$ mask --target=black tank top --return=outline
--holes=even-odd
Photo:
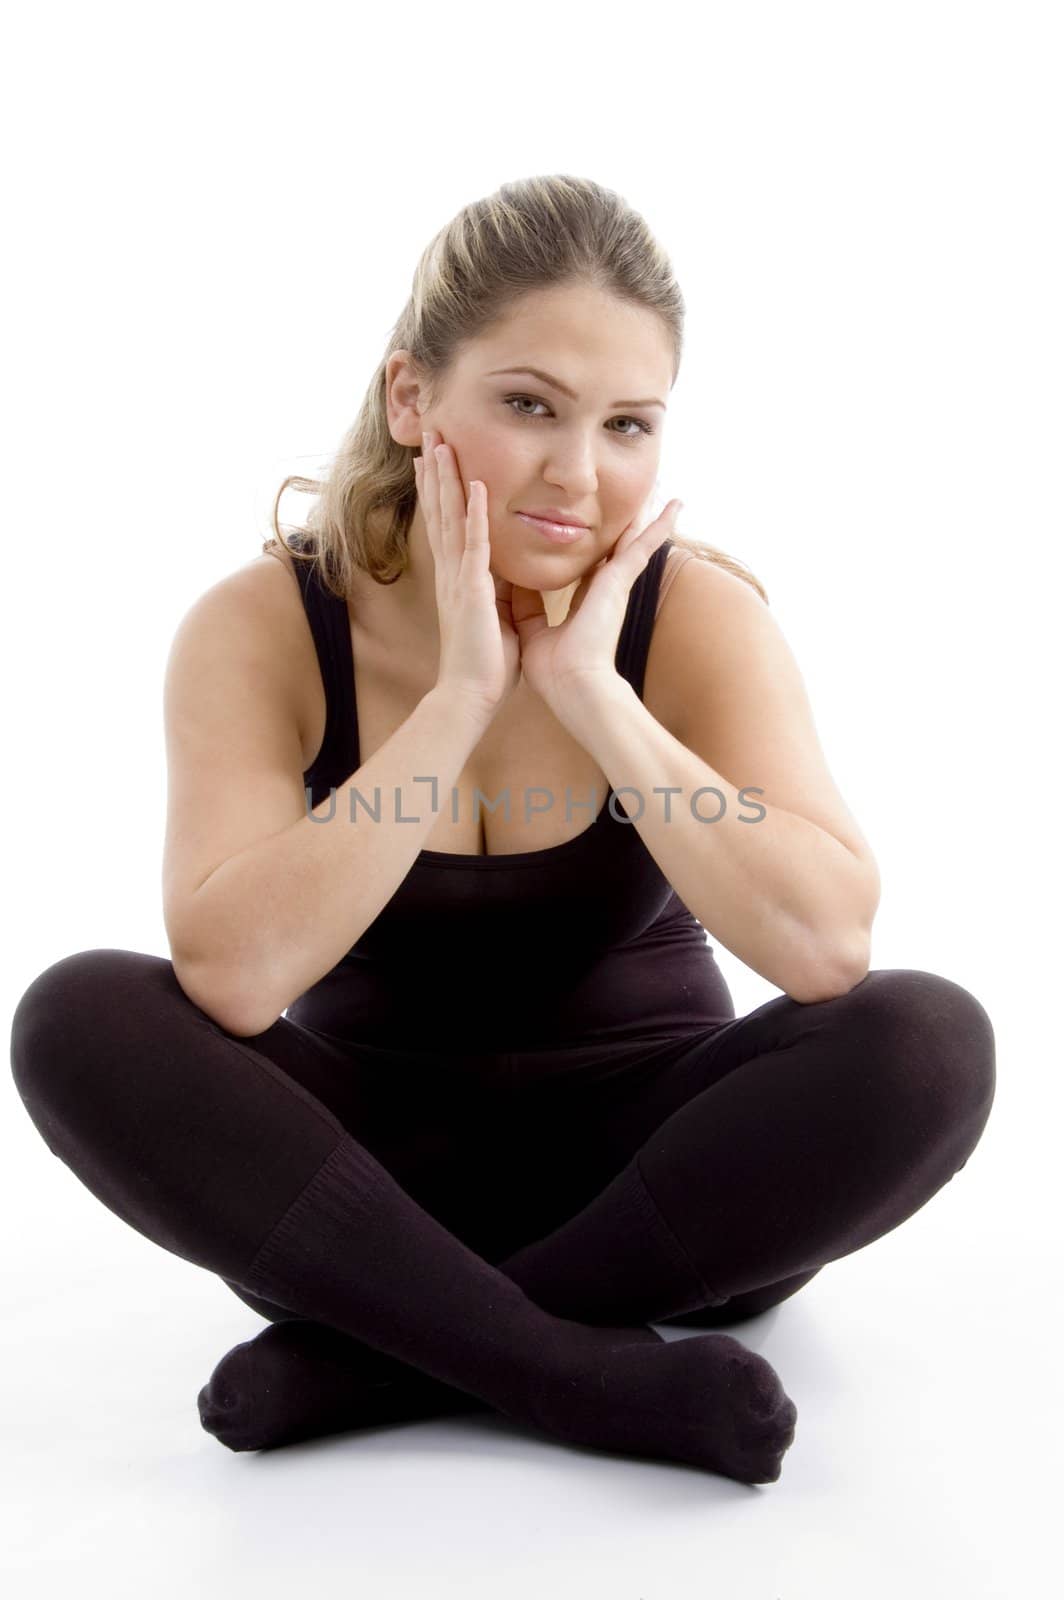
[[[734,1017],[733,1003],[700,924],[672,889],[640,836],[621,795],[611,789],[593,822],[561,845],[533,851],[469,856],[423,848],[381,913],[337,965],[288,1007],[287,1017],[322,1033],[384,1046],[487,1051],[565,1048],[613,1041],[675,1037]],[[327,704],[321,748],[303,777],[311,809],[337,790],[330,826],[350,825],[342,787],[361,764],[351,634],[346,603],[327,589],[314,562],[294,562],[321,672]],[[671,541],[663,542],[631,589],[614,665],[641,698],[660,581]],[[633,795],[630,809],[640,815],[640,796]],[[652,794],[642,804],[661,803]]]

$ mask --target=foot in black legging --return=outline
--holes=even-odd
[[[254,1337],[239,1344],[222,1357],[196,1399],[203,1428],[236,1452],[265,1449],[340,1432],[443,1416],[493,1411],[486,1402],[376,1351],[324,1325],[292,1317],[258,1300],[253,1308],[280,1317]],[[667,1326],[727,1327],[748,1319],[792,1296],[822,1269],[815,1269],[775,1284],[740,1294],[720,1306],[707,1306],[667,1319]],[[632,1338],[659,1339],[653,1329],[632,1330]]]
[[[202,1427],[233,1451],[258,1450],[359,1428],[466,1412],[492,1412],[488,1403],[405,1365],[382,1360],[379,1353],[325,1325],[295,1318],[271,1324],[254,1338],[237,1345],[224,1356],[197,1397]]]
[[[272,1323],[256,1336],[237,1345],[220,1360],[196,1399],[203,1428],[233,1451],[259,1450],[353,1429],[495,1409],[486,1402],[321,1323],[301,1319],[229,1282],[227,1287]],[[651,1328],[628,1329],[630,1342],[662,1342]]]

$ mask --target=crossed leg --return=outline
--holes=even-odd
[[[788,1299],[829,1263],[880,1237],[914,1213],[964,1166],[988,1119],[995,1087],[994,1035],[987,1013],[968,991],[938,975],[906,969],[874,971],[844,997],[806,1007],[782,996],[708,1034],[650,1054],[631,1071],[562,1079],[529,1121],[528,1145],[591,1194],[584,1204],[497,1265],[545,1308],[592,1322],[649,1321],[698,1327],[728,1327]],[[295,1371],[280,1437],[307,1423],[298,1389],[315,1392],[318,1416],[336,1426],[355,1425],[367,1379],[375,1377],[378,1409],[386,1380],[400,1416],[404,1371],[367,1366],[356,1343],[322,1346],[306,1322],[258,1336],[275,1399],[284,1392],[276,1363]],[[467,1407],[468,1397],[443,1385],[420,1386],[420,1396],[405,1396],[420,1412]],[[273,1323],[290,1314],[229,1287]],[[256,1340],[238,1348],[245,1375]]]

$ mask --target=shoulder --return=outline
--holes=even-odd
[[[278,647],[292,645],[309,632],[298,579],[291,556],[263,553],[222,577],[200,596],[191,609],[205,619],[216,620],[220,626],[235,627],[248,636],[257,634],[277,652]]]
[[[280,571],[288,574],[290,580],[298,585],[297,565],[305,565],[305,563],[298,563],[287,547],[275,540],[261,555],[248,562],[240,571],[260,571],[264,573],[275,573]]]
[[[718,562],[681,550],[669,552],[678,558],[666,593],[659,607],[652,642],[663,665],[681,681],[686,667],[690,666],[692,650],[703,660],[711,659],[715,651],[721,660],[734,658],[742,650],[781,637],[779,626],[762,594],[751,583]],[[667,562],[663,582],[670,576]]]
[[[743,604],[749,599],[767,609],[767,604],[754,584],[726,564],[731,558],[714,559],[709,555],[700,555],[682,546],[673,546],[669,551],[659,590],[659,601],[663,601],[666,594],[674,591],[686,594],[689,600],[697,604],[712,600],[726,604],[729,597],[735,597],[736,603]]]
[[[678,546],[669,550],[660,585],[656,616],[647,662],[647,689],[659,711],[659,719],[677,738],[689,705],[692,667],[712,643],[756,627],[755,612],[769,616],[767,605],[750,583],[718,563]]]
[[[217,580],[193,602],[182,617],[171,647],[171,662],[180,664],[194,657],[206,660],[235,655],[275,694],[285,700],[302,727],[306,711],[306,685],[318,668],[313,640],[305,612],[294,562],[289,556],[263,553]]]

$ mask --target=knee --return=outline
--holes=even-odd
[[[862,1058],[875,1065],[870,1069],[887,1076],[901,1094],[918,1102],[921,1125],[933,1123],[955,1135],[959,1124],[974,1130],[973,1145],[988,1118],[996,1088],[996,1051],[993,1025],[983,1005],[967,989],[942,975],[915,969],[874,969],[846,996],[860,1020]]]
[[[34,978],[19,999],[12,1018],[10,1041],[11,1070],[20,1095],[29,1110],[62,1095],[82,1079],[89,1048],[103,1042],[135,1009],[147,986],[164,981],[168,971],[174,983],[171,963],[163,958],[125,950],[104,948],[76,952],[53,963]]]

